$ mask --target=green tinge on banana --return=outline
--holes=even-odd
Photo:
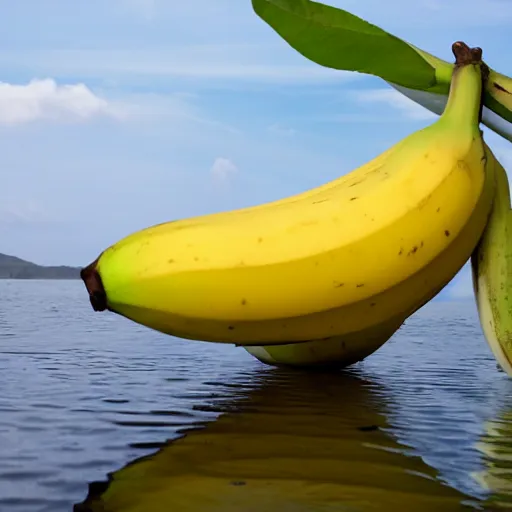
[[[489,68],[489,72],[484,85],[482,120],[483,124],[507,140],[512,141],[512,79]],[[416,51],[421,55],[436,69],[436,87],[428,90],[416,89],[388,81],[387,83],[403,95],[437,115],[441,115],[446,105],[453,68],[453,64],[433,56],[413,46]]]
[[[437,115],[441,115],[447,102],[447,96],[443,94],[412,89],[395,84],[388,83],[395,89],[402,94],[423,107]],[[512,141],[512,123],[508,121],[491,110],[484,105],[482,113],[482,123],[490,129],[504,138],[508,140]],[[512,104],[510,107],[512,113]]]
[[[510,202],[510,191],[508,178],[505,169],[493,155],[491,150],[487,147],[487,158],[493,159],[495,167],[496,183],[495,196],[489,220],[482,237],[471,258],[474,291],[481,324],[486,339],[499,364],[508,375],[512,377],[512,212]]]

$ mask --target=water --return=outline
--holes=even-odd
[[[310,511],[409,510],[489,510],[512,505],[512,382],[499,370],[482,336],[473,303],[432,303],[413,316],[391,341],[365,361],[343,372],[323,374],[277,369],[263,365],[240,348],[173,339],[141,327],[113,315],[92,312],[81,282],[0,281],[0,512],[79,511],[248,511],[265,510]]]

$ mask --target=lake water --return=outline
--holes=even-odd
[[[174,339],[146,329],[114,315],[93,313],[81,281],[0,281],[0,512],[71,511],[131,512],[146,511],[298,511],[437,510],[493,510],[512,505],[512,382],[499,370],[482,336],[473,303],[431,303],[419,312],[377,353],[346,371],[326,374],[278,369],[261,364],[241,348]]]

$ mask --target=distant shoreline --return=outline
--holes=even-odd
[[[8,277],[0,276],[0,281],[57,281],[73,281],[80,280],[80,277]]]
[[[80,267],[64,266],[45,266],[36,264],[11,255],[0,253],[0,280],[76,280],[80,279]]]

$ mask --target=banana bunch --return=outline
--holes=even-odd
[[[284,2],[280,0],[251,0],[255,13],[272,28],[292,47],[305,57],[325,67],[370,74],[381,78],[402,94],[436,114],[442,115],[449,100],[450,85],[457,66],[435,56],[400,38],[344,10],[310,0],[295,2]],[[486,146],[488,164],[496,174],[496,189],[491,215],[482,237],[471,257],[474,291],[481,324],[485,337],[500,366],[508,375],[512,377],[512,237],[512,215],[510,211],[510,194],[507,174],[490,149]],[[484,64],[481,122],[506,139],[512,142],[512,79]]]
[[[495,192],[495,163],[480,130],[484,66],[481,51],[456,42],[452,47],[456,58],[447,104],[441,116],[433,124],[406,137],[378,157],[350,173],[304,193],[253,207],[169,222],[135,232],[102,252],[81,274],[95,311],[109,310],[148,327],[181,338],[240,345],[262,361],[273,364],[319,365],[324,364],[346,365],[365,358],[387,341],[409,316],[431,299],[452,279],[470,257],[487,224]]]

